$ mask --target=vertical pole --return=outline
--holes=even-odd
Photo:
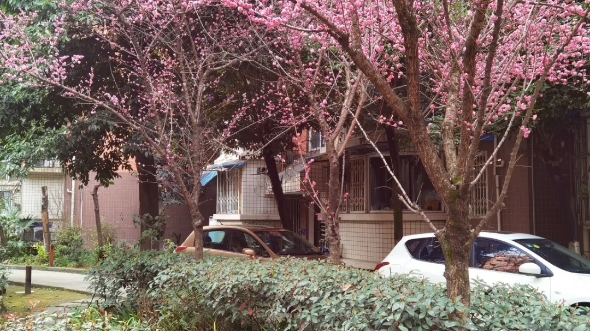
[[[51,241],[49,229],[48,206],[48,202],[47,187],[43,185],[42,190],[42,220],[44,237],[45,251],[49,254]]]
[[[25,286],[25,294],[31,294],[31,279],[32,267],[30,266],[26,266]]]
[[[55,252],[55,248],[53,244],[50,244],[49,259],[49,265],[50,267],[54,267],[54,260]]]

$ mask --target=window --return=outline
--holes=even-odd
[[[590,274],[590,261],[578,254],[576,254],[564,247],[546,239],[521,239],[515,241],[541,257],[552,264],[561,269],[569,272],[586,274]]]
[[[528,262],[534,262],[533,258],[520,249],[502,241],[486,238],[477,238],[474,245],[473,257],[474,263],[474,267],[489,270],[517,273],[520,266],[521,265]]]
[[[486,169],[476,184],[472,187],[470,199],[471,211],[471,216],[476,217],[484,217],[488,210],[487,177],[487,167]],[[486,166],[487,157],[485,153],[481,153],[476,156],[474,163],[475,173],[475,177],[482,168]]]
[[[258,256],[265,257],[270,257],[267,251],[260,245],[258,241],[249,234],[245,232],[238,230],[231,230],[230,239],[228,245],[228,250],[234,252],[238,253],[242,253],[244,249],[249,248],[254,250]]]
[[[236,167],[228,170],[220,172],[218,176],[218,181],[217,212],[221,214],[239,214],[239,200],[240,168]]]
[[[428,177],[422,164],[418,156],[413,155],[409,156],[400,156],[400,172],[397,177],[405,191],[412,200],[417,202],[421,208],[425,210],[436,211],[442,210],[441,200]],[[393,189],[394,181],[383,161],[380,157],[371,157],[369,160],[369,178],[370,204],[371,210],[389,210],[393,209]],[[386,157],[388,166],[392,166],[388,156]]]
[[[406,247],[412,256],[416,259],[421,261],[435,263],[444,264],[445,260],[442,248],[437,238],[432,237],[430,238],[425,238],[410,240],[406,241]]]
[[[205,248],[221,250],[226,250],[224,240],[226,237],[226,230],[218,230],[216,231],[203,231],[203,247]]]
[[[313,152],[316,151],[320,151],[321,147],[325,147],[325,140],[321,132],[311,129],[309,131],[309,151]]]
[[[348,207],[348,212],[365,211],[365,159],[361,158],[350,160],[348,167],[349,168],[346,174],[348,178],[346,178],[347,186],[347,191],[349,195],[347,199]]]

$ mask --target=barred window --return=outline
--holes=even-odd
[[[470,204],[471,208],[471,217],[483,217],[487,213],[488,209],[487,171],[486,162],[487,158],[485,153],[481,153],[476,156],[474,163],[475,175],[476,177],[480,170],[481,171],[482,167],[486,167],[485,168],[484,172],[478,181],[473,186],[471,190]]]
[[[240,168],[236,167],[219,173],[218,178],[217,208],[217,213],[224,214],[240,214],[239,207]]]

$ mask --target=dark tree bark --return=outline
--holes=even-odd
[[[7,245],[7,241],[5,233],[3,227],[0,226],[0,246],[5,246]]]
[[[98,247],[103,247],[104,245],[104,240],[102,232],[102,228],[100,216],[100,212],[98,194],[98,190],[100,186],[99,184],[98,184],[94,186],[94,187],[91,194],[93,198],[95,217],[96,228],[97,234],[97,239]]]
[[[392,185],[393,195],[393,210],[394,232],[394,240],[396,245],[402,238],[403,236],[403,202],[400,200],[399,195],[401,191],[397,184],[393,181]],[[400,173],[399,164],[399,148],[395,133],[395,129],[388,125],[384,125],[390,155],[391,165],[391,170],[397,177]]]
[[[292,229],[292,222],[289,218],[287,214],[287,210],[285,204],[285,199],[283,190],[276,165],[271,146],[269,144],[263,148],[263,156],[271,183],[271,186],[278,212],[281,222],[283,228],[288,229]]]
[[[471,227],[469,222],[465,222],[465,219],[469,219],[469,201],[468,197],[457,197],[457,199],[447,206],[447,217],[445,229],[439,233],[438,238],[441,244],[445,258],[445,270],[444,275],[447,282],[447,291],[454,293],[456,297],[460,295],[463,302],[470,302],[470,283],[468,270],[471,257],[472,247],[475,237],[471,235]]]
[[[150,215],[152,220],[156,220],[156,218],[159,214],[159,190],[156,178],[156,170],[153,155],[149,154],[147,155],[142,151],[138,151],[135,156],[138,171],[139,189],[139,215],[141,220],[143,215],[148,214]],[[155,243],[151,240],[143,239],[140,245],[141,249],[144,250],[157,249],[157,243]],[[140,230],[142,232],[151,229],[149,224],[141,221]]]

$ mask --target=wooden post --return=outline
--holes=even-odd
[[[32,271],[32,267],[30,266],[26,266],[25,285],[25,294],[31,294],[31,279],[32,279],[31,275]]]
[[[54,245],[52,244],[50,244],[49,259],[49,265],[50,267],[54,267],[55,249]]]
[[[44,241],[45,250],[48,254],[50,252],[50,248],[51,240],[49,228],[48,205],[48,200],[47,187],[43,185],[42,190],[42,223],[43,227]]]

